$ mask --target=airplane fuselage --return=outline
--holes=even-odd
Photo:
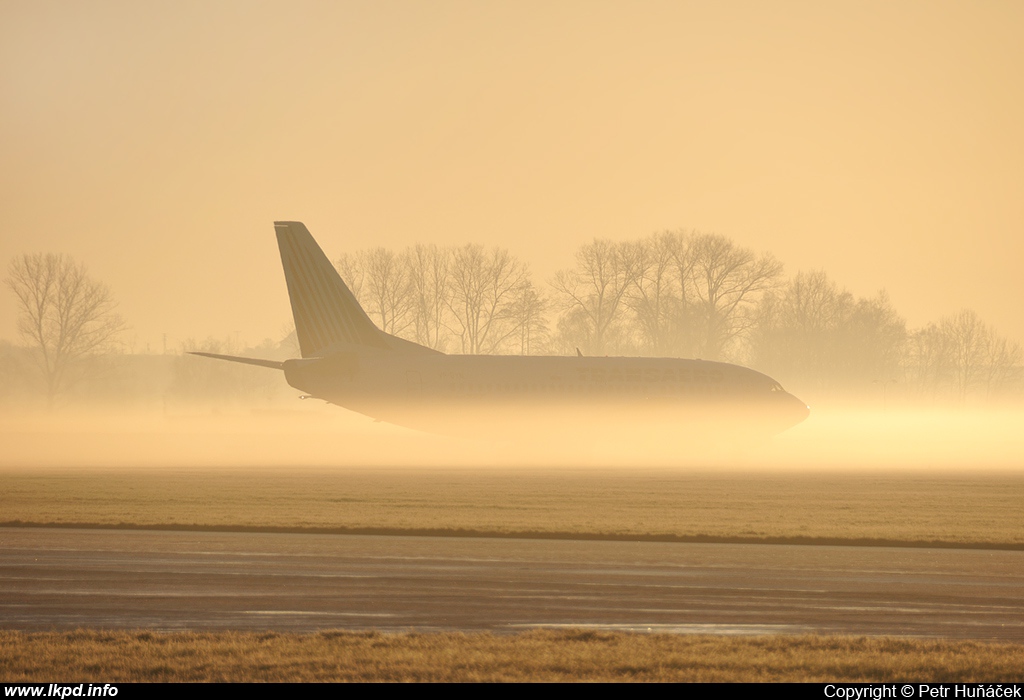
[[[335,352],[324,357],[285,361],[284,368],[288,384],[308,394],[386,422],[443,433],[486,435],[547,427],[554,421],[576,431],[586,427],[600,432],[616,426],[674,427],[674,432],[690,434],[729,424],[766,434],[778,433],[806,418],[807,407],[767,376],[744,367],[720,362],[666,358],[529,357],[431,354],[408,356],[354,352]]]

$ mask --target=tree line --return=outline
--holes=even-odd
[[[503,248],[415,246],[399,251],[378,247],[342,255],[335,265],[373,320],[387,332],[448,353],[570,354],[687,357],[737,362],[759,369],[787,384],[823,392],[888,391],[887,386],[899,384],[903,392],[933,398],[1019,394],[1024,388],[1024,356],[1020,344],[1003,337],[971,310],[962,310],[919,329],[910,329],[883,291],[869,298],[857,298],[822,271],[799,272],[787,279],[781,262],[768,253],[758,254],[721,235],[676,229],[629,241],[593,240],[576,250],[574,266],[558,271],[545,286],[534,284],[528,266]]]
[[[787,279],[782,264],[769,253],[758,254],[721,235],[676,229],[629,241],[596,239],[577,248],[573,265],[557,272],[545,285],[534,284],[528,265],[502,247],[417,245],[398,251],[377,247],[340,256],[335,266],[374,322],[384,331],[444,352],[472,354],[565,354],[686,357],[737,362],[765,372],[792,389],[820,394],[886,391],[897,384],[903,392],[933,399],[1024,394],[1024,356],[1020,344],[1003,336],[968,309],[911,330],[883,292],[859,299],[820,271],[800,272]],[[18,328],[43,379],[48,404],[86,374],[91,360],[115,350],[118,337],[125,327],[109,289],[89,276],[83,265],[64,255],[22,255],[11,262],[5,282],[19,302]],[[183,369],[175,374],[175,392],[201,391],[206,370]]]

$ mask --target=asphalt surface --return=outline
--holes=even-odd
[[[77,627],[307,631],[325,629],[508,631],[562,626],[720,634],[822,633],[1024,640],[1024,552],[819,546],[601,542],[496,539],[0,528],[0,628],[26,630],[68,629]]]

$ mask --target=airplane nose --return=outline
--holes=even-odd
[[[794,420],[793,425],[796,425],[804,421],[810,414],[810,409],[804,402],[791,394],[787,394],[791,402]]]

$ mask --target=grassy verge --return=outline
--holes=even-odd
[[[156,633],[145,631],[116,632],[81,630],[63,633],[0,632],[0,679],[6,682],[255,681],[792,681],[828,681],[1019,682],[1024,680],[1024,645],[965,641],[830,637],[724,637],[567,631],[531,631],[514,635],[327,632],[312,634],[252,633]]]
[[[424,469],[348,467],[330,470],[217,468],[125,470],[0,468],[0,495],[4,523],[120,525],[154,527],[377,533],[523,535],[570,537],[655,538],[670,541],[742,541],[1023,547],[1024,543],[1024,475],[1001,473],[792,474],[684,472],[657,470]]]

